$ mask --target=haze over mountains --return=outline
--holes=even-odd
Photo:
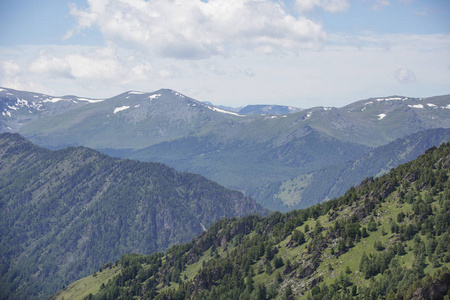
[[[47,148],[56,149],[71,145],[81,145],[94,148],[114,156],[166,163],[178,170],[199,173],[228,187],[240,190],[251,196],[268,208],[282,210],[305,207],[339,195],[348,187],[358,183],[366,177],[381,174],[389,169],[418,155],[425,149],[449,139],[450,117],[450,95],[422,99],[397,96],[372,98],[356,102],[341,108],[315,107],[288,114],[266,114],[270,106],[252,106],[250,115],[244,115],[244,109],[239,112],[229,111],[201,102],[167,89],[149,93],[131,91],[102,101],[71,96],[59,97],[2,89],[0,93],[1,100],[1,130],[18,132],[39,145]],[[388,158],[389,166],[376,164],[370,168],[370,173],[350,171],[357,163],[372,158],[374,162],[377,155]],[[391,153],[376,148],[382,146],[401,149],[402,155],[390,158]],[[421,133],[421,131],[439,128],[447,129]],[[326,186],[318,193],[317,186]]]

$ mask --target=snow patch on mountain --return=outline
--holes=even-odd
[[[177,92],[173,91],[171,92],[173,93],[177,96],[183,98],[185,98],[185,96]]]
[[[270,116],[265,118],[268,119],[274,119],[281,118],[285,118],[288,116],[286,115],[278,115],[276,116]]]
[[[434,108],[437,108],[437,105],[431,103],[427,103],[427,106]]]
[[[387,98],[378,98],[375,100],[379,102],[384,101],[405,101],[409,99],[410,98],[404,97],[389,97]]]
[[[115,114],[119,112],[130,108],[130,106],[121,106],[123,107],[118,107],[114,109],[113,113]]]
[[[378,115],[378,120],[381,120],[387,116],[387,115],[383,113]]]
[[[160,97],[162,95],[160,94],[153,94],[155,95],[150,95],[148,98],[152,100],[152,99],[156,99]]]
[[[131,91],[127,94],[133,94],[138,95],[145,94],[145,93],[137,91]]]
[[[37,103],[34,101],[31,102],[31,105],[27,100],[16,98],[16,102],[12,105],[6,104],[7,107],[11,110],[17,111],[20,108],[32,108],[38,110],[38,111],[43,110],[42,107],[44,106],[40,103]]]
[[[213,107],[206,105],[206,107],[214,111],[222,113],[229,114],[241,117],[244,117],[244,115],[241,115],[237,113],[228,111],[222,109],[216,108],[218,107]]]
[[[81,101],[85,101],[89,103],[97,103],[105,101],[103,100],[96,100],[84,98],[77,98],[77,100]]]
[[[408,105],[408,107],[422,109],[425,107],[421,104],[417,104],[415,105]]]
[[[42,101],[45,103],[49,102],[54,103],[58,102],[65,99],[59,98],[48,98]]]

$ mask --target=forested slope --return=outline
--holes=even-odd
[[[188,241],[221,218],[265,213],[264,209],[251,199],[236,191],[229,190],[198,175],[178,172],[162,164],[141,162],[111,158],[94,150],[82,147],[71,147],[57,151],[51,151],[37,147],[17,134],[1,134],[0,142],[0,299],[30,299],[47,297],[69,282],[85,276],[109,261],[119,259],[123,254],[133,252],[147,254],[164,250],[171,245]]]
[[[99,291],[85,297],[88,299],[307,299],[442,299],[448,292],[450,285],[449,265],[450,261],[450,142],[437,148],[431,148],[416,160],[400,166],[379,178],[368,178],[359,185],[349,190],[344,196],[306,209],[293,211],[285,214],[275,213],[267,217],[254,216],[221,220],[191,242],[171,247],[165,254],[157,253],[149,256],[125,255],[120,261],[105,266],[108,271],[114,264],[118,271],[98,286]],[[77,282],[54,297],[68,297],[70,290],[77,287]]]

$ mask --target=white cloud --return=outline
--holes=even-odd
[[[299,12],[307,11],[315,9],[316,7],[320,7],[329,12],[333,13],[346,11],[349,7],[349,4],[347,0],[296,0],[296,6]]]
[[[329,35],[327,45],[320,51],[302,51],[300,55],[289,53],[278,55],[255,54],[252,50],[240,50],[238,55],[216,56],[200,61],[184,60],[154,56],[142,51],[111,45],[104,47],[82,46],[27,46],[14,49],[0,48],[0,56],[3,60],[0,65],[0,86],[41,92],[57,95],[75,94],[83,97],[102,98],[111,97],[127,90],[154,91],[161,88],[170,88],[199,100],[232,106],[266,103],[280,104],[306,108],[314,106],[339,106],[361,99],[395,94],[409,96],[422,97],[448,93],[450,57],[450,35],[441,34],[431,35],[416,35],[400,34],[382,35],[366,32],[356,36]],[[76,81],[58,77],[52,77],[29,71],[30,62],[38,60],[43,52],[58,61],[67,62]],[[399,84],[394,74],[397,69],[409,69],[417,78],[413,84]],[[412,82],[413,78],[407,71],[397,71],[400,82]],[[387,42],[390,46],[388,51],[384,50]]]
[[[20,66],[13,61],[11,60],[7,60],[3,61],[0,61],[0,74],[1,78],[6,77],[14,77],[18,75],[19,74],[21,70]]]
[[[409,69],[405,68],[400,68],[394,71],[394,76],[399,83],[403,84],[408,83],[412,83],[416,81],[416,77],[414,73],[414,72]]]
[[[142,0],[122,0],[118,1],[100,0],[88,0],[89,8],[85,10],[72,6],[71,13],[76,19],[79,27],[74,32],[91,27],[98,27],[106,41],[117,43],[131,43],[138,48],[163,57],[169,57],[191,59],[206,58],[218,55],[228,55],[230,51],[242,49],[252,49],[256,51],[270,53],[291,51],[296,52],[302,49],[316,49],[321,47],[326,37],[321,25],[303,17],[296,18],[287,12],[281,5],[269,0],[211,0],[204,2],[197,0],[175,0],[171,1],[159,0],[146,1]],[[337,0],[322,0],[324,7],[330,10],[335,10],[347,1]],[[68,31],[67,38],[73,33]]]
[[[36,92],[49,93],[53,91],[47,88],[42,85],[34,80],[27,79],[23,78],[23,73],[22,69],[19,64],[12,60],[5,60],[0,62],[0,86],[20,90],[27,90]]]
[[[205,67],[208,71],[213,73],[217,75],[226,75],[226,73],[217,63],[211,62],[209,62],[205,64]]]
[[[116,57],[113,49],[109,48],[97,48],[90,51],[68,55],[65,58],[71,66],[73,75],[78,79],[108,80],[121,78],[118,76],[122,73],[123,78],[128,77],[123,75],[126,74],[120,63]]]
[[[390,0],[374,0],[374,2],[372,6],[370,7],[374,10],[380,10],[384,7],[386,6],[390,6],[391,5]]]
[[[45,74],[51,77],[74,78],[70,65],[67,61],[55,57],[51,55],[44,53],[46,52],[42,50],[38,58],[32,62],[28,69],[32,72],[43,74]]]

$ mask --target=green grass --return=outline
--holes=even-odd
[[[102,284],[106,285],[109,280],[120,274],[121,267],[118,266],[114,267],[105,269],[101,272],[97,272],[95,277],[92,275],[79,280],[71,284],[56,294],[52,299],[59,300],[73,300],[82,299],[90,294],[94,294],[98,292]]]

